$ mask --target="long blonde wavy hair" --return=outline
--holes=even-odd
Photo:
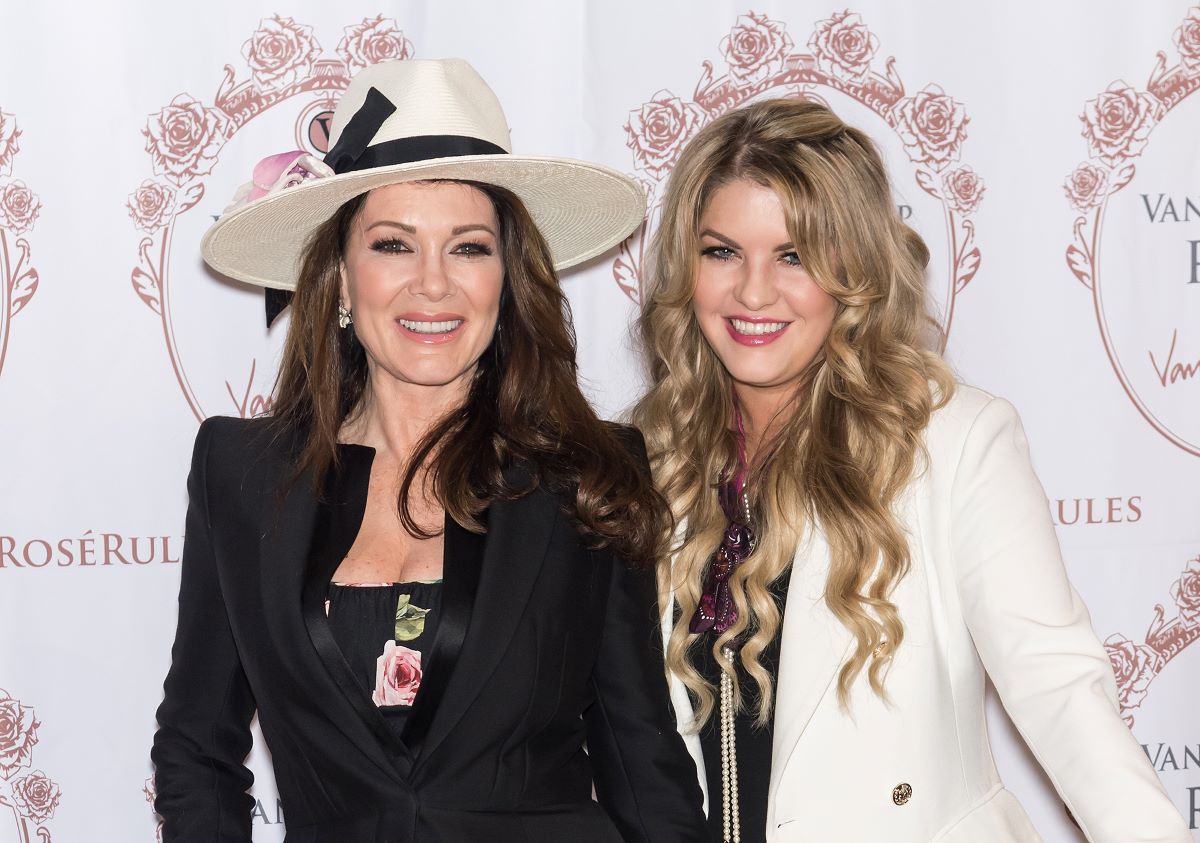
[[[903,625],[890,595],[911,564],[907,536],[891,507],[918,467],[924,429],[932,412],[953,394],[953,375],[933,348],[939,333],[927,307],[924,275],[929,253],[921,238],[900,219],[880,154],[865,134],[844,124],[829,108],[811,101],[779,99],[759,102],[726,114],[704,127],[685,148],[669,179],[638,328],[650,368],[650,389],[632,413],[646,437],[656,480],[678,522],[687,524],[671,542],[673,560],[660,565],[660,592],[666,605],[674,593],[677,612],[666,649],[668,668],[682,679],[694,698],[697,728],[707,720],[714,706],[714,690],[692,663],[693,650],[703,638],[688,631],[709,561],[727,524],[713,491],[735,465],[736,441],[731,379],[702,334],[691,307],[699,253],[699,221],[710,197],[723,185],[742,178],[770,188],[780,197],[795,250],[810,276],[838,302],[831,331],[798,390],[749,465],[748,486],[758,545],[729,581],[739,619],[711,644],[720,668],[736,678],[735,667],[720,652],[731,639],[744,639],[738,658],[756,686],[757,722],[766,723],[771,713],[773,677],[758,659],[779,628],[782,617],[768,587],[788,571],[807,524],[823,531],[832,556],[823,599],[837,619],[851,631],[857,644],[837,677],[839,702],[848,706],[851,686],[865,668],[870,687],[883,698],[886,666],[904,639]],[[738,691],[737,706],[747,709],[751,702]]]

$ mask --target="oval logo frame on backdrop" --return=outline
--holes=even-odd
[[[38,271],[31,265],[31,247],[25,235],[33,229],[41,209],[40,199],[19,178],[0,183],[0,373],[2,373],[10,341],[12,320],[27,306],[37,290],[39,282]],[[22,134],[13,115],[0,111],[0,177],[11,176],[14,159],[19,152],[19,140]]]
[[[1190,440],[1178,430],[1178,423],[1151,407],[1118,353],[1113,334],[1113,312],[1105,308],[1099,257],[1104,222],[1110,198],[1130,184],[1136,173],[1135,159],[1141,156],[1153,131],[1166,116],[1200,88],[1200,6],[1192,7],[1173,37],[1180,61],[1168,68],[1166,52],[1160,52],[1144,91],[1118,80],[1086,104],[1080,119],[1090,155],[1067,176],[1064,187],[1069,204],[1081,213],[1072,223],[1073,238],[1065,253],[1067,264],[1077,280],[1091,292],[1095,316],[1107,358],[1126,395],[1146,421],[1167,440],[1189,454],[1200,457],[1200,440]],[[1173,364],[1169,354],[1162,370],[1163,385],[1179,376],[1186,380],[1200,375],[1200,361]],[[1150,362],[1159,367],[1152,354]]]
[[[255,117],[299,96],[317,93],[317,100],[307,105],[298,116],[295,132],[298,145],[311,151],[324,152],[319,142],[328,140],[328,120],[338,96],[357,70],[380,61],[411,58],[413,48],[395,20],[378,15],[346,28],[336,50],[338,58],[322,58],[322,49],[309,28],[277,15],[264,19],[242,48],[248,78],[239,79],[238,71],[228,64],[211,106],[183,92],[157,113],[151,114],[143,131],[155,178],[147,179],[128,197],[127,208],[134,225],[144,233],[138,246],[139,260],[131,274],[132,285],[140,300],[160,318],[163,339],[178,385],[198,422],[207,416],[191,384],[179,350],[171,313],[170,258],[176,220],[199,203],[205,193],[205,179],[212,171],[224,146]],[[250,362],[250,380],[240,397],[228,380],[224,385],[241,417],[250,417],[269,410],[270,396],[252,393],[257,360]]]
[[[825,102],[814,90],[822,86],[846,95],[875,113],[897,134],[915,171],[917,186],[943,205],[949,249],[949,265],[941,340],[943,351],[953,322],[955,300],[975,276],[981,261],[972,215],[984,197],[984,180],[968,165],[959,163],[969,121],[965,108],[932,82],[914,95],[907,95],[893,56],[883,63],[883,75],[872,68],[880,44],[857,13],[845,10],[817,23],[807,43],[810,52],[793,51],[794,44],[783,23],[752,11],[740,17],[720,45],[727,73],[715,78],[713,64],[708,62],[689,102],[664,89],[630,115],[624,127],[638,172],[632,174],[648,192],[648,215],[639,230],[623,244],[612,266],[613,278],[627,297],[640,304],[646,244],[660,217],[666,178],[687,141],[708,121],[770,92]]]
[[[1154,617],[1142,642],[1136,642],[1119,633],[1108,636],[1104,642],[1118,686],[1118,699],[1122,715],[1127,724],[1132,727],[1134,723],[1133,710],[1139,707],[1147,696],[1149,685],[1163,671],[1167,664],[1200,638],[1200,555],[1189,560],[1169,591],[1176,605],[1176,615],[1168,620],[1163,605],[1155,604]]]
[[[61,799],[61,787],[39,769],[33,769],[19,776],[20,771],[32,767],[33,750],[39,739],[37,731],[41,724],[31,707],[12,697],[4,690],[0,688],[0,805],[11,806],[19,841],[31,841],[35,838],[43,843],[51,843],[51,832],[43,825],[52,819]]]

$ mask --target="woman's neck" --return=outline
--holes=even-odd
[[[749,464],[753,464],[763,444],[769,441],[788,420],[793,410],[791,406],[795,386],[772,388],[747,387],[735,384],[734,389],[742,419],[746,459]]]
[[[381,455],[393,455],[402,459],[408,456],[422,437],[441,419],[465,400],[471,381],[471,376],[464,376],[448,384],[437,386],[418,385],[399,380],[372,365],[360,409],[342,430],[342,440],[372,447]]]

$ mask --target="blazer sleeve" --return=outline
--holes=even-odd
[[[1182,818],[1164,792],[1148,760],[1119,714],[1114,676],[1107,655],[1093,631],[1087,610],[1068,580],[1044,492],[1032,468],[1025,437],[1015,409],[1002,399],[993,399],[980,411],[967,435],[953,483],[952,543],[963,614],[983,663],[1009,715],[1091,843],[1191,843]]]
[[[158,728],[150,755],[155,765],[156,810],[164,820],[163,839],[166,843],[193,841],[250,841],[253,799],[246,793],[254,778],[243,762],[253,744],[249,727],[256,706],[237,653],[223,598],[213,551],[208,503],[207,460],[214,419],[202,424],[197,437],[188,483],[189,499],[186,521],[176,636],[172,650],[172,663],[164,684],[164,699],[157,711]]]
[[[611,817],[625,840],[661,843],[704,841],[708,838],[695,766],[677,730],[667,688],[653,569],[636,570],[609,553],[612,566],[607,608],[598,657],[592,678],[595,700],[585,714],[588,750],[591,760],[597,799]],[[641,435],[635,433],[638,459],[649,470]]]

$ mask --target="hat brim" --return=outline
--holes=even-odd
[[[285,290],[296,289],[303,249],[313,232],[333,215],[341,205],[360,194],[385,185],[436,179],[475,181],[508,188],[522,200],[549,245],[556,270],[562,270],[601,254],[628,236],[645,219],[645,192],[630,178],[606,167],[576,160],[545,157],[505,155],[482,155],[442,158],[378,168],[307,181],[224,214],[208,230],[200,243],[204,260],[219,273],[250,284]]]

